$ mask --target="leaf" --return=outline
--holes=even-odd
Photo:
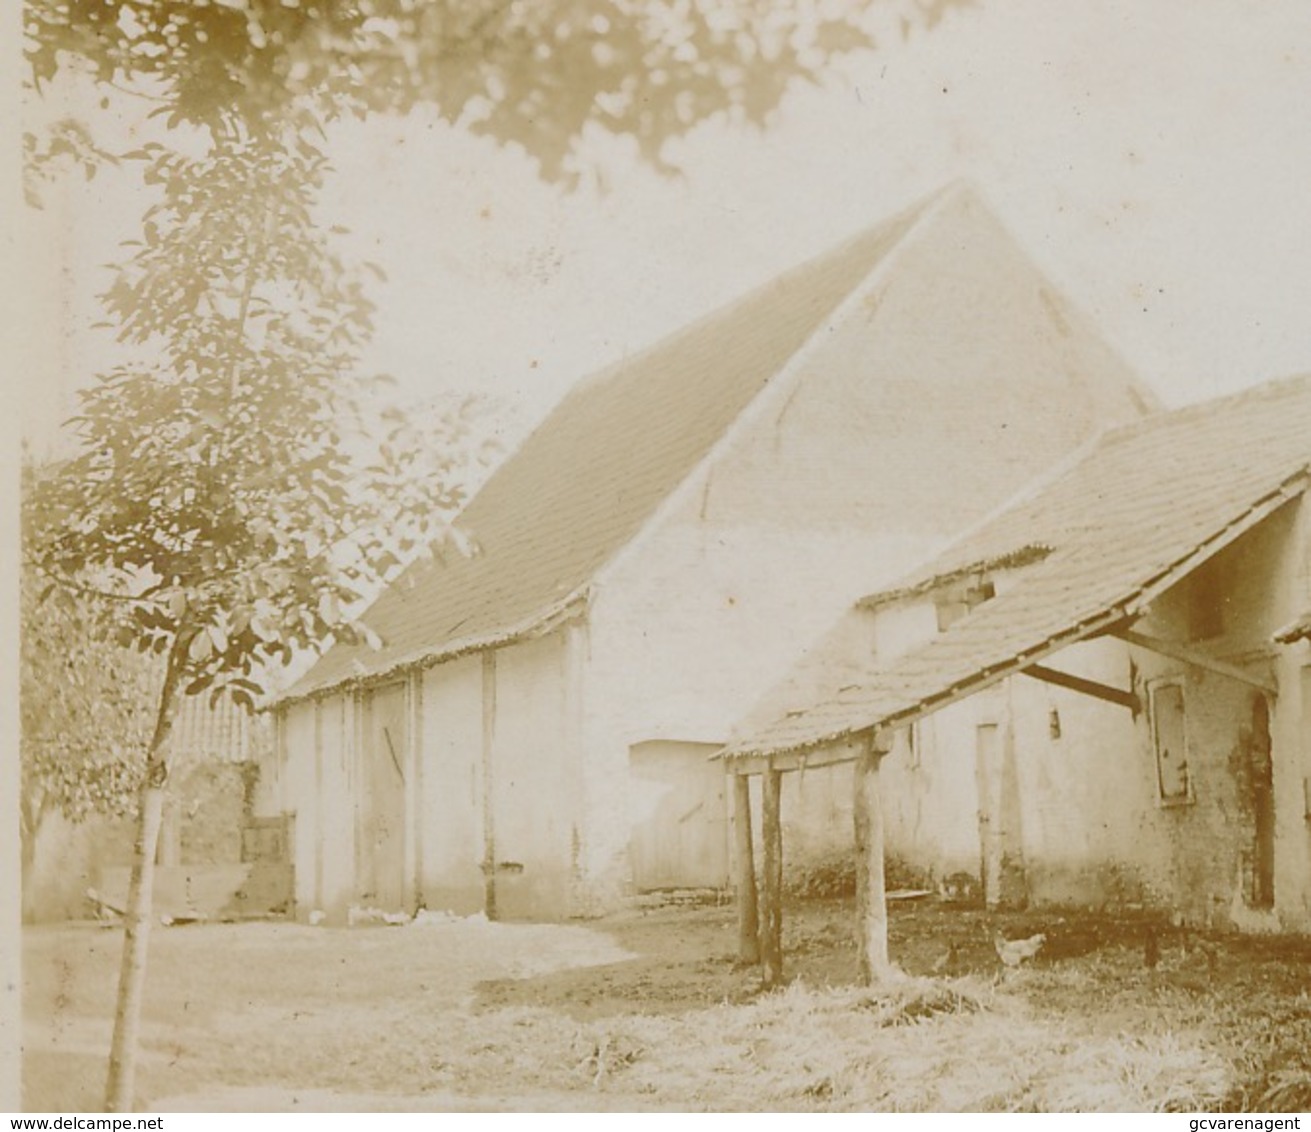
[[[320,597],[318,605],[318,613],[321,620],[328,625],[334,625],[340,621],[340,609],[336,597],[330,592],[324,592]]]
[[[184,687],[184,695],[190,696],[199,694],[212,684],[214,678],[212,674],[205,674],[193,680]]]
[[[229,642],[227,634],[222,627],[216,624],[212,624],[207,627],[207,632],[215,650],[222,653],[227,651]]]
[[[200,664],[208,660],[212,653],[212,644],[209,635],[203,632],[198,632],[189,641],[187,654],[189,660],[193,663]]]

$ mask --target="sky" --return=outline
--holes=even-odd
[[[514,413],[511,434],[540,417],[575,382],[955,179],[971,180],[1023,246],[1169,406],[1181,404],[1311,368],[1311,6],[1300,0],[1101,0],[984,0],[936,27],[836,64],[822,87],[794,91],[764,132],[710,124],[668,151],[682,173],[664,178],[639,164],[625,143],[594,144],[587,152],[598,182],[572,193],[541,184],[526,158],[416,115],[337,131],[331,148],[338,172],[325,199],[325,218],[350,226],[353,249],[383,267],[377,331],[367,368],[393,373],[406,400],[467,391],[487,392]],[[141,203],[127,177],[109,170],[88,184],[71,181],[25,221],[23,239],[32,314],[17,355],[28,380],[22,425],[39,449],[57,446],[58,422],[72,411],[74,389],[109,356],[104,333],[89,329],[117,240],[132,236]]]

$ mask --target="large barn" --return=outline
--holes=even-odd
[[[721,767],[708,760],[743,714],[872,581],[894,579],[1109,423],[1139,417],[1152,397],[1033,264],[968,186],[953,186],[577,386],[490,479],[459,519],[479,550],[471,557],[412,565],[365,615],[382,648],[334,646],[279,704],[279,752],[265,776],[261,807],[292,818],[297,911],[340,915],[351,906],[545,918],[598,913],[641,891],[729,884],[729,813]]]

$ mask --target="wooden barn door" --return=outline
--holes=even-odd
[[[726,888],[729,882],[729,826],[726,796],[727,784],[722,765],[708,758],[719,748],[713,743],[649,741],[630,747],[630,768],[636,782],[641,814],[631,836],[630,853],[635,886],[640,892],[684,888]]]
[[[404,904],[406,775],[408,743],[406,691],[403,683],[376,689],[369,694],[363,755],[357,867],[357,897],[362,905],[388,911],[401,911]]]

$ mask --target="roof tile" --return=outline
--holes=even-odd
[[[635,536],[660,502],[694,469],[732,422],[895,246],[929,205],[927,200],[779,278],[669,338],[579,384],[487,482],[458,519],[479,547],[476,556],[420,561],[407,568],[363,616],[384,643],[379,651],[359,645],[336,644],[287,694],[290,699],[453,651],[463,642],[496,643],[528,630],[583,588],[606,561]]]
[[[1002,511],[897,588],[897,593],[915,593],[936,578],[949,577],[976,564],[1001,560],[1035,546],[1052,548],[1004,593],[978,607],[939,636],[859,683],[800,712],[795,710],[730,745],[728,756],[777,753],[808,748],[905,719],[959,686],[970,684],[1121,606],[1290,483],[1302,491],[1311,461],[1311,374],[1151,418],[1110,431],[1073,466]]]

